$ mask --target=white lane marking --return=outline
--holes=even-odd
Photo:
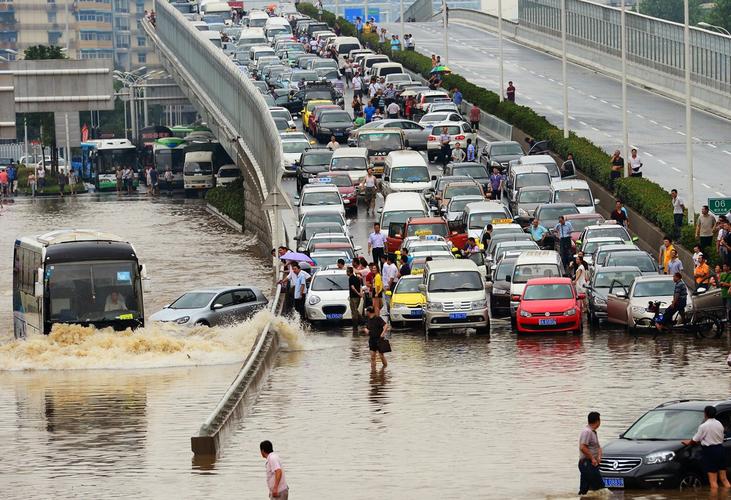
[[[538,77],[543,78],[545,79],[546,77],[544,75],[540,74],[538,74]]]
[[[695,141],[701,142],[701,139],[697,137],[693,136],[692,139]]]
[[[653,157],[654,155],[646,151],[645,154],[648,157]]]
[[[687,135],[684,132],[680,131],[676,131],[676,134],[683,136]]]
[[[707,189],[711,189],[711,188],[708,184],[704,183],[701,185]]]
[[[731,152],[727,150],[723,150],[723,154],[724,153],[728,155],[731,155]]]
[[[548,79],[550,82],[554,82],[556,81],[552,78],[548,78]]]
[[[683,172],[679,169],[673,166],[674,167],[670,167],[675,171],[680,173]]]
[[[708,143],[705,145],[713,149],[715,149],[718,147],[714,144]]]
[[[638,113],[636,113],[636,116],[641,119],[642,119],[646,118],[642,115]]]
[[[663,125],[663,129],[664,128],[667,130],[672,130],[672,128],[666,125]]]
[[[589,125],[583,121],[578,122],[583,126],[585,127]]]
[[[597,97],[593,95],[589,95],[590,98],[593,99],[597,99]]]
[[[621,109],[619,108],[621,107],[616,104],[612,104],[612,107],[616,109]]]
[[[658,122],[654,120],[650,120],[650,124],[651,123],[655,125],[658,125]]]
[[[726,197],[726,195],[724,193],[717,191],[714,193],[721,197]]]
[[[592,130],[599,132],[599,129],[593,126],[592,127],[591,126]]]
[[[542,105],[542,102],[537,100],[535,100],[535,103],[538,105]]]
[[[574,117],[570,115],[567,117],[571,120],[575,120],[575,117]]]
[[[568,88],[568,89],[572,90],[576,90],[575,89],[574,87],[569,85]]]
[[[604,100],[605,99],[600,99],[600,102],[607,104],[608,104],[608,101]]]
[[[657,159],[657,161],[663,165],[667,165],[667,164],[664,160],[660,159]]]

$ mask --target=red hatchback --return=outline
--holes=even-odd
[[[358,209],[357,205],[358,195],[358,183],[353,182],[348,172],[335,172],[332,171],[328,172],[320,172],[315,180],[319,183],[326,184],[328,183],[337,186],[343,200],[346,211],[356,213]],[[310,179],[311,183],[314,179]]]
[[[528,281],[521,297],[516,316],[516,321],[518,333],[581,332],[582,324],[582,310],[581,301],[585,297],[581,294],[577,296],[574,286],[569,278],[537,278]]]

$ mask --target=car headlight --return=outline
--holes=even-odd
[[[646,307],[644,306],[632,306],[631,309],[632,313],[638,314],[642,314],[646,312]]]
[[[391,308],[394,309],[407,309],[406,305],[402,303],[394,302],[391,303]]]
[[[576,308],[572,308],[564,312],[564,316],[571,316],[575,315],[577,311]]]
[[[439,302],[428,302],[427,305],[427,309],[430,311],[442,311],[443,309],[443,304]]]
[[[331,131],[331,129],[322,127],[320,128],[320,132],[325,133],[330,133]]]
[[[314,305],[318,304],[321,300],[321,298],[319,296],[313,295],[308,299],[308,302],[310,305]]]
[[[483,300],[473,301],[471,305],[472,309],[479,309],[486,308],[487,306],[487,301],[488,300],[484,299]]]
[[[644,458],[646,464],[656,464],[668,462],[674,459],[675,455],[675,452],[668,450],[663,451],[655,452],[648,455]]]
[[[598,296],[594,296],[594,304],[597,305],[605,305],[607,304],[606,299],[603,298]]]
[[[183,324],[187,323],[190,319],[190,317],[188,316],[183,316],[185,317],[181,317],[175,320],[174,319],[174,323],[179,324]]]
[[[520,316],[523,317],[532,317],[532,315],[531,313],[524,310],[521,310],[520,312]]]

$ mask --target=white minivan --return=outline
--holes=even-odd
[[[369,74],[378,78],[385,77],[390,74],[403,74],[404,70],[403,66],[399,63],[389,62],[381,62],[373,65]]]
[[[432,187],[432,179],[430,175],[428,167],[424,158],[419,152],[411,150],[391,151],[386,157],[383,176],[381,187],[384,197],[395,192],[405,192],[407,191],[421,193],[425,190]]]
[[[266,12],[258,10],[250,11],[247,22],[247,26],[251,28],[265,28],[266,24],[269,19],[269,16]]]
[[[339,63],[343,62],[345,56],[348,56],[352,50],[358,50],[362,48],[360,41],[355,37],[339,36],[333,39],[332,43],[338,55],[338,59]]]
[[[389,194],[385,199],[383,207],[378,209],[380,226],[382,231],[388,236],[388,229],[390,224],[395,222],[400,224],[404,224],[412,217],[425,217],[429,215],[429,208],[424,198],[420,193],[412,192],[399,192]]]
[[[581,214],[591,214],[596,212],[596,206],[601,201],[594,198],[590,188],[587,182],[583,180],[574,179],[572,180],[564,180],[552,183],[552,203],[571,203],[575,204]]]
[[[347,172],[353,183],[359,182],[367,175],[368,163],[368,149],[360,147],[342,147],[335,150],[330,161],[329,171],[343,171]]]

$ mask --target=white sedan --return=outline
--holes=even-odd
[[[325,269],[317,272],[312,279],[310,286],[305,298],[305,317],[311,321],[332,321],[351,320],[352,316],[349,304],[349,291],[348,276],[344,270],[334,269]]]

